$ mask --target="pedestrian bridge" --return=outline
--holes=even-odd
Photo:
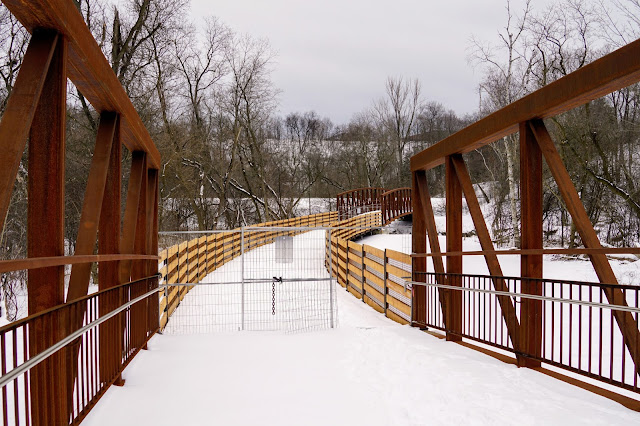
[[[338,196],[339,211],[240,229],[180,237],[175,243],[159,242],[158,221],[160,155],[132,104],[71,0],[8,0],[3,2],[32,36],[0,125],[0,222],[4,224],[21,159],[28,142],[28,258],[0,261],[0,273],[23,271],[28,279],[28,317],[0,328],[0,357],[3,424],[80,424],[112,385],[128,387],[121,375],[157,333],[175,328],[213,327],[210,317],[228,306],[229,330],[248,329],[299,331],[337,327],[335,282],[369,307],[392,320],[442,337],[455,352],[463,345],[514,363],[537,375],[552,367],[554,376],[614,399],[631,408],[638,409],[640,348],[638,287],[619,284],[607,254],[640,254],[639,248],[604,248],[600,242],[543,120],[640,81],[640,41],[635,41],[492,114],[411,158],[412,187],[388,191],[371,187]],[[493,246],[463,155],[517,131],[520,138],[521,250],[499,250]],[[64,221],[65,122],[68,79],[101,115],[73,256],[65,256]],[[542,174],[545,162],[585,247],[581,249],[546,249],[542,237]],[[413,221],[411,254],[377,249],[352,240],[409,213]],[[543,271],[544,254],[587,254],[597,275],[598,283],[548,279]],[[431,169],[445,165],[446,211],[446,240],[442,251],[429,190]],[[201,300],[196,296],[207,283],[209,288],[230,285],[231,293],[217,294],[208,317],[198,312],[190,318],[186,307]],[[482,250],[463,251],[462,217],[463,194]],[[463,271],[463,257],[484,257],[489,275],[473,275]],[[498,256],[520,256],[520,275],[505,277]],[[126,192],[121,191],[122,175],[121,160],[125,149],[130,152],[131,164]],[[419,372],[429,352],[410,345],[417,353],[405,359]],[[313,253],[291,278],[284,274],[296,260],[295,253]],[[97,265],[100,291],[88,295],[91,269]],[[307,233],[316,237],[304,251],[297,245]],[[68,284],[64,280],[65,267],[72,268]],[[254,255],[260,250],[272,257],[266,260]],[[210,276],[228,272],[228,281]],[[413,329],[425,340],[433,337]]]

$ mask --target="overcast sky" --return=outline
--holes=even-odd
[[[285,115],[290,112],[314,110],[322,116],[327,116],[336,124],[346,123],[356,113],[369,106],[373,100],[382,97],[387,76],[418,78],[421,82],[425,99],[438,101],[460,114],[476,111],[478,101],[477,86],[481,73],[467,62],[471,36],[495,43],[498,31],[506,22],[506,0],[296,0],[192,0],[192,15],[194,19],[214,15],[236,31],[268,39],[277,56],[272,77],[280,92],[278,113]],[[512,0],[512,8],[520,12],[524,0]],[[547,0],[534,0],[535,7],[541,7]]]

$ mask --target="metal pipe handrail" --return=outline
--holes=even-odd
[[[141,301],[159,291],[161,287],[158,287],[130,301],[77,330],[51,346],[0,377],[0,389],[19,376],[30,370],[61,349],[83,335],[87,331],[94,328],[115,316],[135,304]],[[149,279],[156,278],[158,275],[154,275],[143,279]]]
[[[502,291],[479,289],[455,286],[440,284],[418,282],[416,281],[409,281],[408,283],[412,285],[432,287],[447,289],[451,290],[466,291],[504,296],[515,298],[521,298],[545,301],[549,301],[587,306],[593,307],[597,307],[634,313],[640,313],[640,308],[618,305],[607,304],[578,300],[535,295],[522,293],[515,293]]]

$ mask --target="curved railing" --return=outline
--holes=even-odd
[[[412,214],[411,187],[408,187],[394,189],[386,192],[381,195],[381,208],[383,225],[385,226],[395,220]]]
[[[386,191],[384,188],[372,187],[368,187],[364,188],[360,188],[347,191],[337,194],[336,198],[337,202],[338,220],[344,220],[365,213],[373,211],[380,210],[381,206],[380,196]]]
[[[380,212],[371,212],[332,224],[330,250],[327,242],[327,267],[329,263],[332,276],[336,278],[337,282],[354,296],[391,319],[402,324],[410,324],[412,317],[412,294],[411,287],[406,284],[411,279],[411,256],[403,253],[388,249],[382,250],[366,245],[360,244],[351,240],[381,227],[382,221]]]
[[[188,285],[171,285],[175,284],[196,284],[209,274],[232,260],[237,258],[243,253],[274,242],[277,236],[293,236],[306,232],[302,227],[317,227],[330,226],[337,218],[337,212],[323,213],[277,221],[263,223],[251,226],[252,231],[244,234],[238,229],[210,234],[196,238],[162,249],[160,253],[160,261],[159,272],[161,276],[161,283],[170,285],[159,296],[160,329],[164,329],[170,317],[192,287]],[[254,230],[261,227],[270,228],[263,232]],[[288,227],[295,228],[290,231],[272,228],[285,228]]]

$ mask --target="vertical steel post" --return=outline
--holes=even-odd
[[[244,233],[245,229],[243,225],[241,228],[241,255],[240,253],[241,259],[241,330],[245,329],[245,273],[244,242]]]
[[[521,211],[521,246],[522,250],[533,249],[541,249],[543,245],[543,216],[542,203],[543,199],[542,176],[542,152],[527,121],[520,124],[519,132],[520,142],[520,177]],[[520,339],[520,349],[528,355],[540,356],[542,347],[542,301],[523,298],[521,302],[521,328]],[[525,279],[527,278],[542,278],[543,272],[543,256],[527,254],[521,256],[522,293],[537,295],[543,295],[542,283]],[[535,368],[540,366],[541,362],[523,357],[518,359],[518,366]],[[513,342],[515,348],[517,342]]]
[[[67,87],[67,45],[65,39],[59,36],[57,42],[31,126],[28,150],[27,254],[29,258],[56,256],[64,256],[64,219],[66,99]],[[68,403],[71,397],[67,387],[68,372],[64,349],[30,371],[31,412],[33,425],[66,424],[68,419]],[[28,270],[28,314],[32,315],[64,303],[64,265]],[[61,339],[68,331],[68,317],[64,314],[57,319],[51,316],[39,320],[29,327],[29,351],[31,356],[36,355],[54,341]],[[48,33],[36,37],[49,37]]]
[[[428,190],[426,179],[424,171],[414,171],[412,174],[412,204],[413,208],[412,237],[412,254],[424,254],[427,250],[427,223],[425,219],[425,211],[426,207],[422,202],[420,192]],[[422,325],[426,324],[427,314],[426,298],[427,292],[425,286],[412,286],[412,293],[411,326],[415,326],[416,322]],[[425,274],[427,262],[425,257],[412,257],[412,281],[425,282],[426,278]],[[435,248],[431,246],[431,252]]]
[[[334,315],[334,290],[332,274],[330,269],[329,275],[330,297],[330,316],[331,328],[334,328],[334,320],[335,322]],[[331,244],[330,242],[329,259],[329,264],[332,269],[332,261]],[[331,243],[331,229],[329,229],[329,240]]]
[[[462,188],[455,170],[452,156],[447,156],[445,162],[446,196],[446,252],[459,252],[463,250],[462,223]],[[447,330],[446,340],[450,341],[461,341],[460,335],[462,331],[462,292],[455,290],[448,290],[445,307],[446,311],[445,316],[449,320],[445,322]],[[449,274],[462,274],[463,259],[462,256],[447,256],[446,261],[447,284],[454,286],[461,286],[462,284],[459,276]]]

